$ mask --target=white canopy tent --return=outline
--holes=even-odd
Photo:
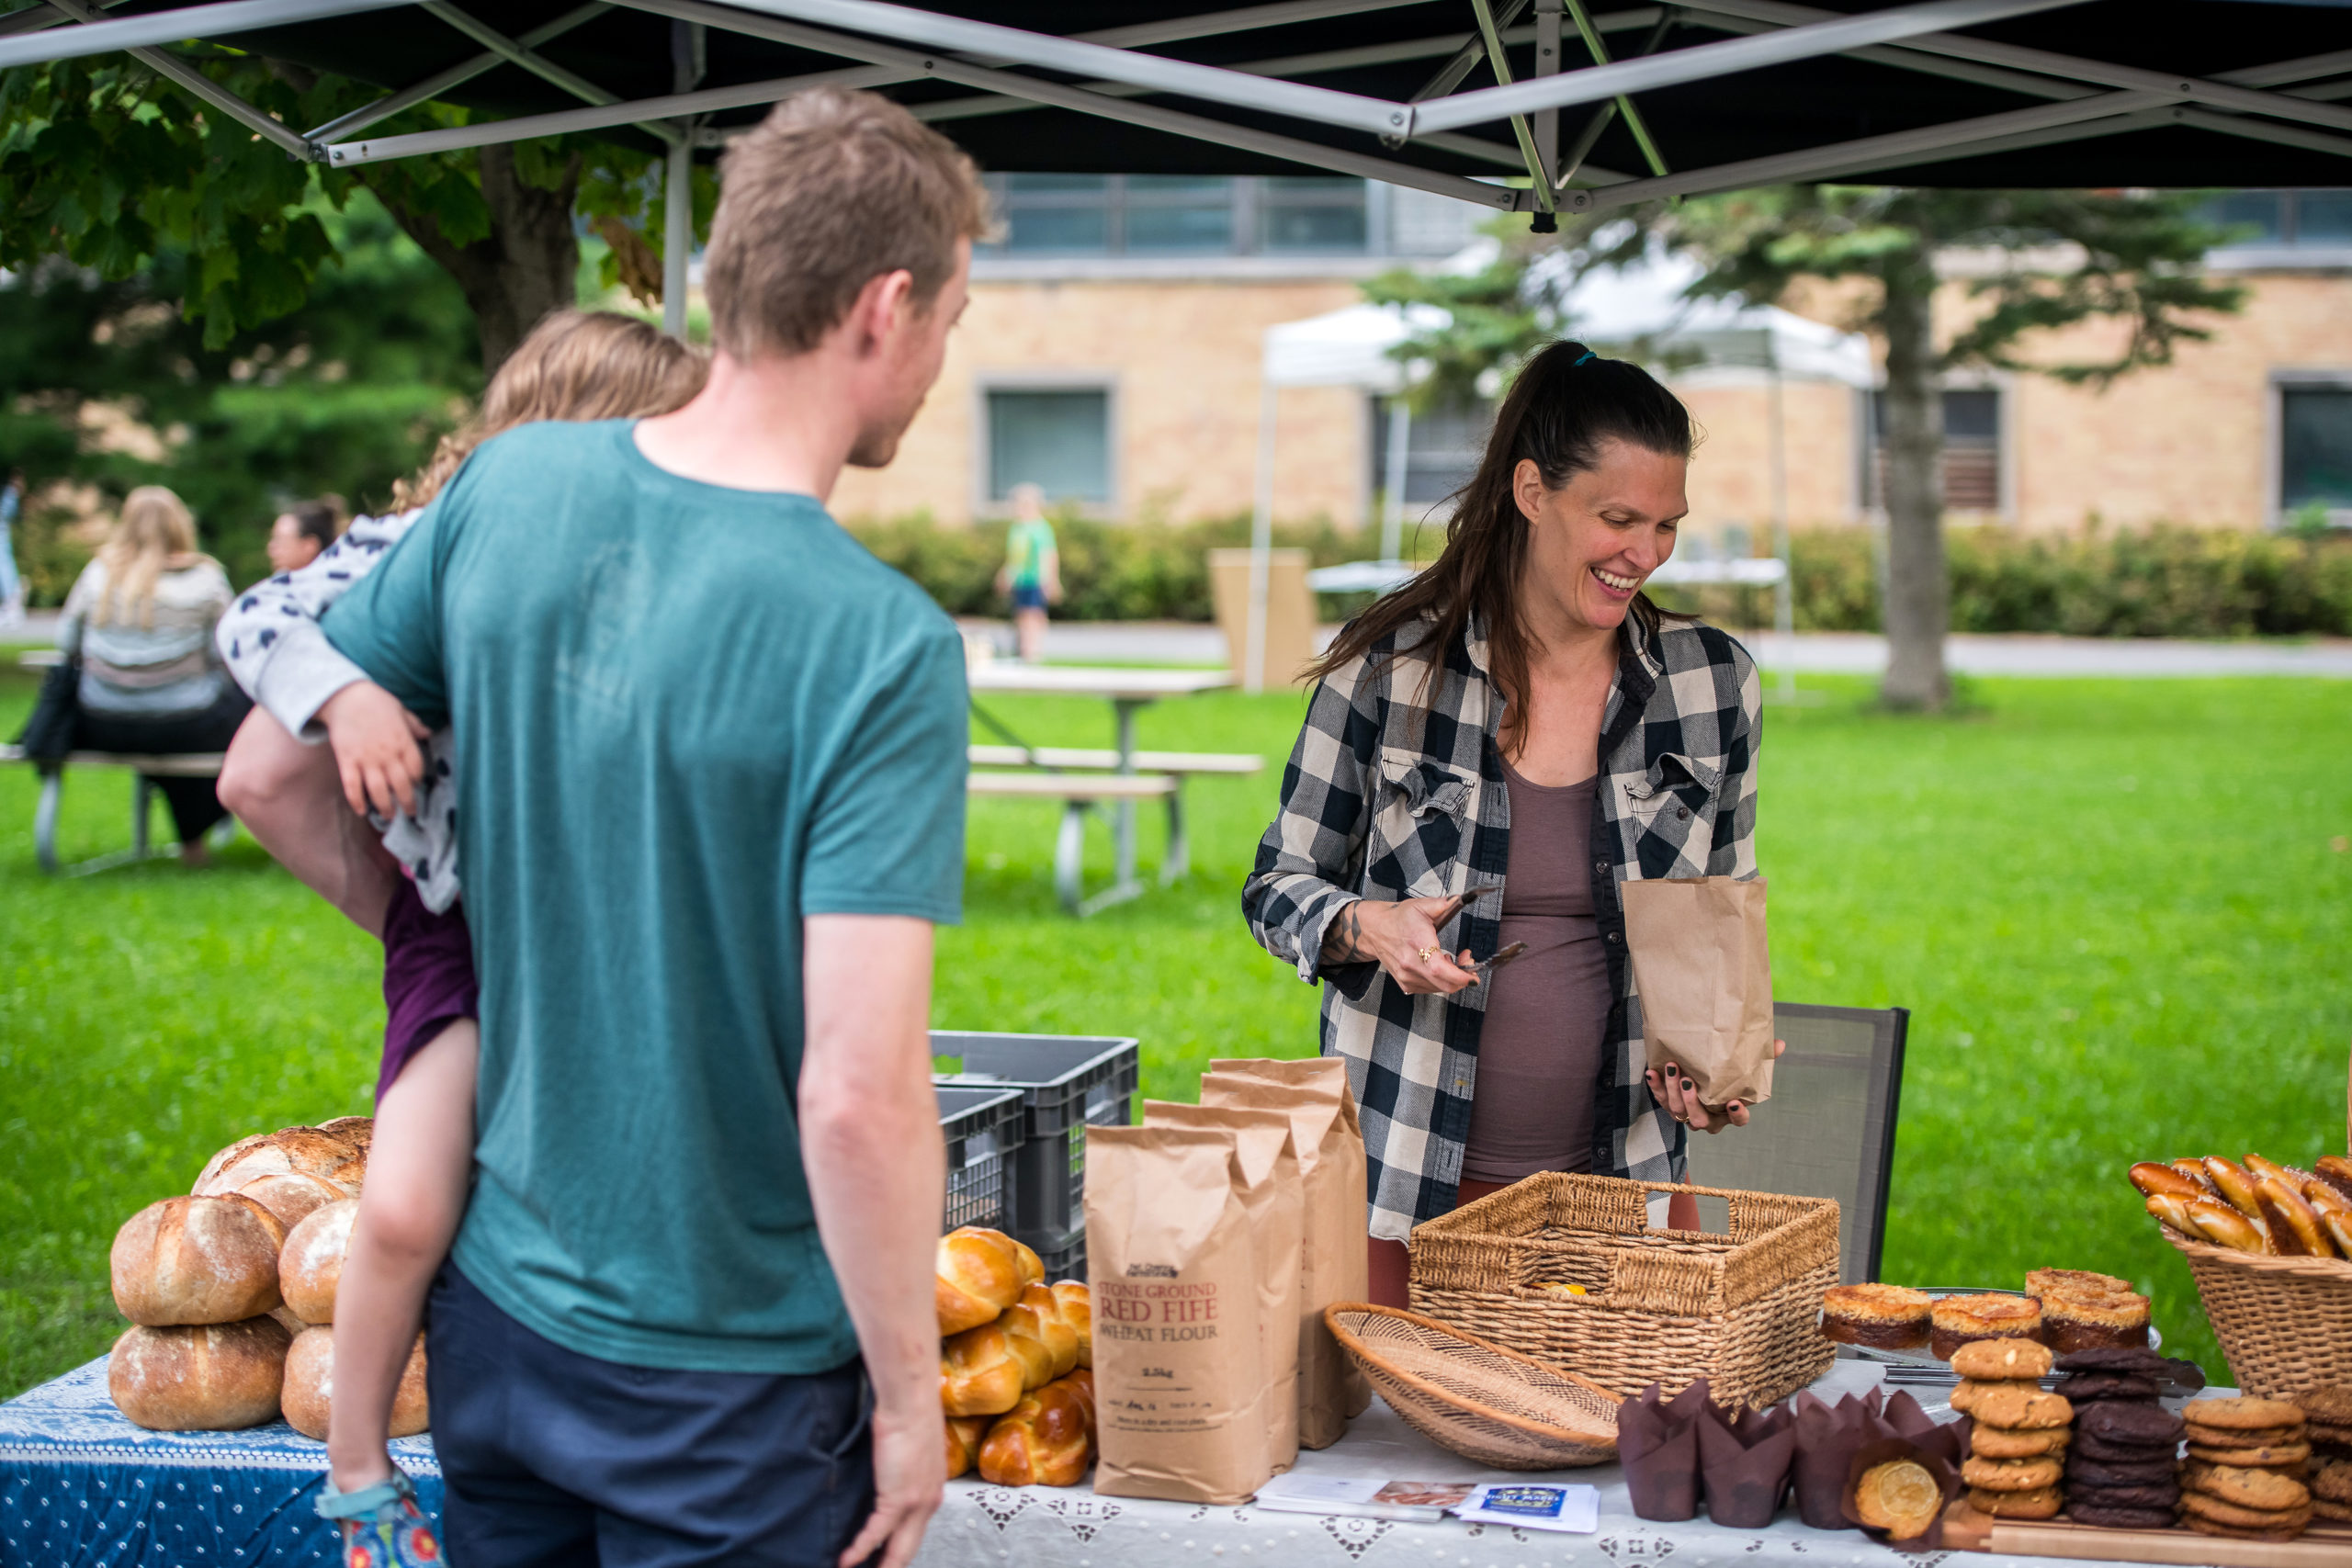
[[[1875,384],[1868,340],[1782,310],[1732,299],[1691,299],[1687,292],[1702,272],[1697,263],[1661,252],[1636,267],[1591,272],[1563,293],[1564,329],[1606,350],[1674,367],[1748,367],[1768,378],[1773,559],[1755,562],[1673,560],[1655,575],[1663,583],[1731,582],[1777,586],[1776,629],[1792,630],[1783,398],[1785,380],[1832,381],[1866,390]],[[1376,395],[1395,395],[1409,385],[1410,370],[1393,352],[1411,337],[1447,325],[1447,313],[1433,307],[1362,305],[1270,328],[1265,334],[1249,629],[1242,670],[1247,689],[1261,690],[1275,441],[1275,399],[1281,386],[1351,386]],[[1327,591],[1392,588],[1410,577],[1412,567],[1397,560],[1409,416],[1401,399],[1391,406],[1380,558],[1315,573],[1313,586]]]

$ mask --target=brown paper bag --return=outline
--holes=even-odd
[[[1259,1295],[1255,1314],[1261,1336],[1261,1366],[1270,1393],[1268,1468],[1277,1473],[1295,1464],[1298,1450],[1298,1366],[1305,1325],[1301,1306],[1304,1192],[1289,1116],[1284,1111],[1146,1100],[1144,1125],[1226,1129],[1235,1134],[1238,1156],[1237,1173],[1257,1247]]]
[[[1242,1191],[1236,1135],[1231,1130],[1097,1126],[1087,1129],[1085,1199],[1100,1456],[1094,1488],[1100,1494],[1208,1504],[1240,1504],[1269,1478],[1267,1434],[1273,1423],[1255,1325],[1258,1300],[1257,1247]]]
[[[1310,1450],[1327,1447],[1345,1434],[1348,1422],[1370,1404],[1370,1386],[1333,1337],[1323,1319],[1323,1309],[1335,1303],[1368,1300],[1366,1230],[1366,1156],[1344,1062],[1335,1057],[1299,1060],[1216,1059],[1202,1081],[1203,1104],[1280,1109],[1290,1113],[1305,1191],[1306,1214],[1302,1265],[1302,1307],[1310,1325],[1300,1360],[1300,1443]]]
[[[1764,881],[1713,877],[1627,881],[1622,886],[1627,944],[1643,1019],[1647,1066],[1662,1068],[1670,1062],[1695,1083],[1702,1104],[1718,1108],[1736,1099],[1751,1106],[1770,1099],[1772,1081],[1773,1018]]]

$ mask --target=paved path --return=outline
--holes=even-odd
[[[2214,641],[2018,636],[1956,636],[1949,640],[1948,658],[1953,671],[1974,675],[2177,677],[2265,674],[2352,679],[2352,639],[2314,639],[2307,641]],[[1213,626],[1182,622],[1058,623],[1048,631],[1047,658],[1077,661],[1222,663],[1227,657],[1224,637]],[[1875,674],[1884,670],[1885,639],[1871,634],[1799,634],[1788,639],[1760,632],[1744,639],[1764,667],[1776,670],[1790,661],[1799,672]],[[967,630],[992,633],[1008,651],[1012,644],[1008,623],[974,619],[964,622]]]

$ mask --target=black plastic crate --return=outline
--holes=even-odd
[[[1012,1217],[1012,1179],[1014,1161],[1023,1141],[1023,1108],[1020,1093],[1015,1089],[933,1085],[946,1151],[947,1183],[943,1232],[968,1224],[1004,1230]]]
[[[1039,1254],[1045,1269],[1045,1280],[1050,1283],[1068,1280],[1088,1284],[1087,1267],[1087,1241],[1081,1231],[1078,1237],[1061,1248]]]
[[[935,1066],[943,1057],[956,1059],[957,1071],[935,1073],[934,1083],[965,1087],[1002,1087],[1020,1090],[1023,1105],[1023,1137],[1013,1180],[1012,1233],[1044,1257],[1064,1255],[1078,1244],[1077,1267],[1082,1278],[1084,1128],[1088,1125],[1126,1125],[1132,1121],[1139,1079],[1139,1048],[1133,1037],[1072,1036],[933,1031],[931,1037]]]

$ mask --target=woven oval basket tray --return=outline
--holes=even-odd
[[[2248,1395],[2286,1400],[2321,1385],[2352,1386],[2352,1260],[2249,1254],[2189,1239],[2165,1226],[2165,1237],[2183,1254],[2235,1383]]]
[[[1325,1318],[1337,1339],[1379,1394],[1408,1424],[1441,1447],[1476,1462],[1508,1470],[1546,1470],[1601,1464],[1615,1460],[1617,1396],[1600,1386],[1413,1313],[1367,1304],[1337,1303],[1326,1308]]]

